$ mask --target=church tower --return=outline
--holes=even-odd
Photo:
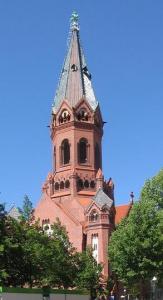
[[[90,195],[91,191],[94,191],[96,174],[99,168],[102,168],[101,153],[101,142],[103,131],[103,123],[98,103],[95,97],[91,82],[91,75],[88,70],[82,48],[80,42],[79,33],[78,16],[74,13],[71,19],[71,37],[67,55],[62,69],[61,76],[54,100],[52,115],[51,137],[53,145],[54,170],[58,177],[67,177],[70,172],[71,174],[72,187],[71,191],[75,197],[80,191],[80,194]]]
[[[99,104],[95,96],[91,80],[91,75],[87,66],[80,40],[79,33],[78,15],[73,13],[71,19],[71,36],[67,53],[62,70],[52,109],[52,118],[50,127],[53,152],[53,171],[49,173],[46,181],[43,186],[43,195],[35,211],[35,217],[41,220],[43,227],[49,228],[48,234],[50,234],[50,225],[58,218],[65,225],[69,235],[70,240],[78,251],[83,251],[87,245],[92,246],[93,254],[97,261],[103,263],[104,267],[103,272],[106,277],[108,273],[107,248],[110,234],[114,227],[114,217],[115,213],[114,204],[114,186],[111,179],[105,182],[102,171],[102,145],[103,127],[104,123],[102,117]]]

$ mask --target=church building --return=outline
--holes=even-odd
[[[67,53],[62,70],[52,109],[52,118],[50,127],[53,153],[53,163],[52,172],[49,173],[45,182],[42,188],[42,196],[35,210],[35,218],[39,219],[44,229],[45,227],[49,235],[51,232],[51,226],[58,217],[62,224],[65,225],[70,239],[77,251],[83,251],[87,246],[91,246],[93,251],[93,255],[98,262],[104,264],[103,272],[104,276],[108,276],[108,256],[107,252],[110,234],[115,228],[115,224],[128,214],[132,204],[115,207],[114,198],[114,185],[111,178],[105,181],[102,171],[102,140],[104,124],[100,109],[100,105],[97,100],[92,86],[91,77],[81,45],[79,33],[78,15],[73,13],[71,19],[71,36]]]

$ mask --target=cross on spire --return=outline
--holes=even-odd
[[[72,31],[75,30],[79,31],[79,22],[78,24],[79,17],[77,13],[77,12],[74,11],[71,16],[70,21],[70,26]]]

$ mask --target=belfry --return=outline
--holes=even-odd
[[[91,246],[93,250],[93,255],[98,262],[103,264],[103,274],[107,277],[109,271],[107,253],[109,237],[115,225],[114,186],[111,178],[105,181],[102,171],[102,145],[103,127],[104,123],[102,117],[99,104],[96,98],[92,85],[90,72],[86,63],[82,47],[80,41],[79,32],[78,15],[73,13],[71,19],[71,36],[67,53],[62,70],[52,109],[51,132],[51,137],[53,148],[53,171],[49,173],[42,189],[42,197],[35,210],[35,217],[40,219],[42,225],[50,235],[51,229],[51,225],[58,217],[63,225],[65,225],[70,239],[77,251],[83,251],[87,246]]]

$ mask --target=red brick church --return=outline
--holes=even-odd
[[[35,217],[40,219],[42,226],[48,228],[48,234],[51,230],[51,225],[58,217],[62,224],[66,226],[70,240],[79,252],[83,250],[89,245],[92,246],[93,254],[97,261],[104,264],[103,275],[108,276],[108,267],[107,250],[110,235],[115,226],[122,218],[128,214],[132,204],[115,207],[114,198],[114,185],[111,178],[105,181],[102,171],[102,140],[104,123],[102,117],[99,104],[97,101],[91,82],[91,75],[88,69],[80,41],[79,32],[78,17],[76,13],[73,13],[71,19],[71,35],[67,55],[65,59],[56,93],[52,110],[51,131],[51,137],[53,148],[53,171],[49,173],[42,189],[42,197],[35,210]]]

